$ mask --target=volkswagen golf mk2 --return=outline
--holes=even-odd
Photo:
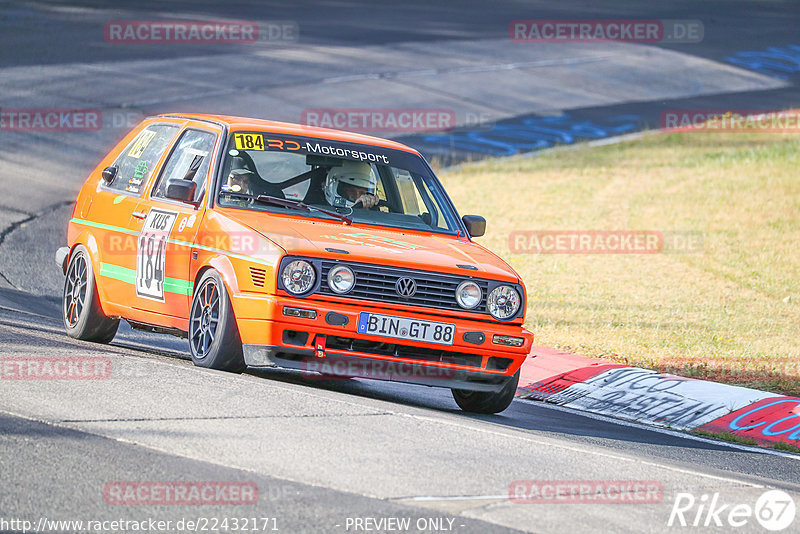
[[[70,337],[104,343],[112,341],[122,318],[136,328],[188,337],[192,361],[199,366],[238,373],[248,367],[280,367],[327,374],[381,378],[450,388],[458,405],[467,412],[494,413],[504,410],[513,399],[521,367],[534,336],[523,328],[526,296],[522,280],[508,264],[472,239],[485,233],[485,219],[470,214],[461,217],[422,155],[399,143],[357,134],[254,119],[204,115],[162,115],[144,120],[101,161],[80,190],[68,228],[68,246],[57,250],[56,260],[64,271],[63,320]]]

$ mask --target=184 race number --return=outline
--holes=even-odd
[[[238,150],[264,150],[264,142],[263,135],[259,134],[248,134],[238,133],[234,135],[235,145]]]
[[[164,302],[165,261],[166,257],[167,243],[173,226],[177,217],[176,213],[151,208],[138,239],[137,250],[136,289],[138,296],[158,300]]]

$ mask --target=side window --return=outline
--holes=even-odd
[[[150,177],[154,167],[177,132],[178,127],[174,125],[162,124],[155,124],[146,127],[123,152],[117,159],[114,164],[117,169],[117,174],[113,182],[106,187],[114,190],[125,191],[138,195]]]
[[[417,193],[420,201],[420,205],[426,205],[425,210],[431,212],[430,215],[433,221],[432,225],[442,229],[448,229],[448,224],[443,214],[439,208],[440,199],[434,200],[434,193],[426,182],[421,178],[417,179],[418,185]],[[427,217],[424,213],[422,217]]]
[[[202,198],[209,170],[211,155],[216,139],[216,134],[210,132],[190,129],[184,132],[175,149],[167,160],[154,190],[153,197],[165,198],[168,181],[187,180],[194,181],[197,185],[194,201],[197,201]]]
[[[418,175],[416,179],[407,171],[400,169],[393,169],[397,184],[401,197],[405,214],[419,216],[429,225],[443,229],[448,229],[447,223],[440,209],[438,203],[433,200],[433,193],[427,184]]]

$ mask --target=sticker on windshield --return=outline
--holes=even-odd
[[[262,151],[265,149],[263,135],[259,134],[241,133],[234,134],[236,148],[240,150],[258,150]]]
[[[381,164],[390,164],[388,157],[382,154],[378,154],[364,149],[354,147],[350,148],[343,148],[319,143],[313,144],[309,142],[305,142],[305,150],[310,154],[319,154],[327,156],[336,156],[366,162]]]
[[[145,160],[140,160],[137,164],[134,170],[134,178],[140,179],[146,176],[148,172],[148,162]]]
[[[132,147],[128,154],[131,157],[136,158],[140,158],[142,154],[156,134],[158,132],[151,130],[145,130],[138,138]]]
[[[146,219],[138,240],[137,249],[136,290],[138,296],[164,302],[165,265],[167,244],[171,232],[177,217],[177,213],[156,209],[151,209]]]

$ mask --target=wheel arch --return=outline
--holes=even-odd
[[[70,247],[67,259],[67,264],[68,268],[78,246],[83,246],[89,254],[91,262],[93,275],[100,305],[103,312],[109,315],[111,311],[109,306],[105,289],[100,282],[100,273],[101,263],[100,250],[96,238],[93,233],[87,230],[83,230],[76,238],[74,242]]]
[[[78,246],[82,245],[89,251],[93,265],[100,265],[100,253],[97,241],[93,233],[87,230],[83,230],[76,238],[74,243],[70,247],[69,255],[67,261],[67,265],[71,261],[74,251]]]
[[[208,260],[205,264],[198,269],[193,281],[193,288],[196,288],[204,274],[208,271],[212,269],[218,272],[222,280],[225,285],[229,295],[239,294],[239,287],[234,268],[232,263],[228,257],[223,255],[215,255]]]

